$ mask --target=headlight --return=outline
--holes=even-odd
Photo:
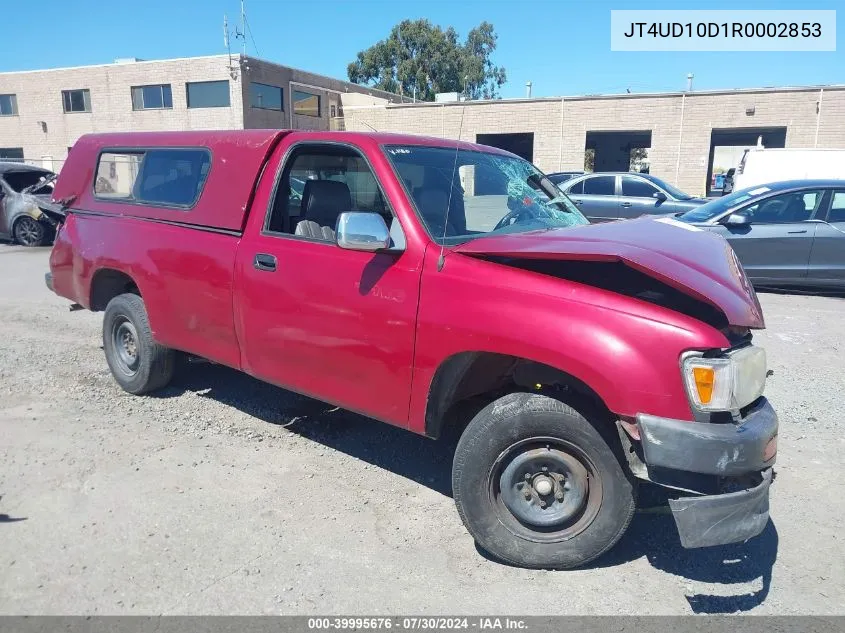
[[[766,358],[764,348],[748,346],[720,357],[706,358],[697,353],[686,355],[682,363],[683,377],[690,400],[697,409],[704,411],[723,411],[741,408],[751,403],[761,396],[764,390],[766,375]]]

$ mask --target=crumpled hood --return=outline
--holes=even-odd
[[[731,325],[753,328],[765,328],[762,311],[757,297],[732,248],[721,236],[667,217],[657,218],[650,217],[552,230],[509,234],[495,234],[470,241],[455,248],[458,253],[519,258],[591,261],[619,261],[697,299],[710,304],[723,312]]]

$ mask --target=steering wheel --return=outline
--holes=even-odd
[[[526,219],[531,219],[533,216],[528,207],[520,207],[512,210],[502,217],[493,229],[494,231],[520,222]]]

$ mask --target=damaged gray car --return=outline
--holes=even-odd
[[[48,214],[57,207],[51,200],[56,174],[46,169],[15,162],[0,162],[0,238],[10,239],[25,246],[39,246],[50,243],[54,237],[55,221]]]

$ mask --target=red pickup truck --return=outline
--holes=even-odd
[[[128,393],[143,394],[164,387],[172,379],[177,354],[200,356],[280,386],[433,438],[459,433],[453,468],[453,494],[462,520],[479,545],[501,560],[530,567],[568,568],[584,564],[611,548],[624,533],[635,511],[637,483],[645,480],[665,487],[683,546],[699,547],[745,540],[760,533],[768,520],[768,500],[777,440],[777,416],[762,394],[766,376],[765,352],[752,343],[752,330],[765,327],[760,305],[733,251],[721,237],[663,217],[592,225],[535,166],[507,152],[469,143],[407,135],[251,130],[243,131],[101,134],[83,136],[74,146],[52,194],[65,215],[52,252],[47,284],[54,292],[93,311],[104,311],[103,346],[113,377]]]

